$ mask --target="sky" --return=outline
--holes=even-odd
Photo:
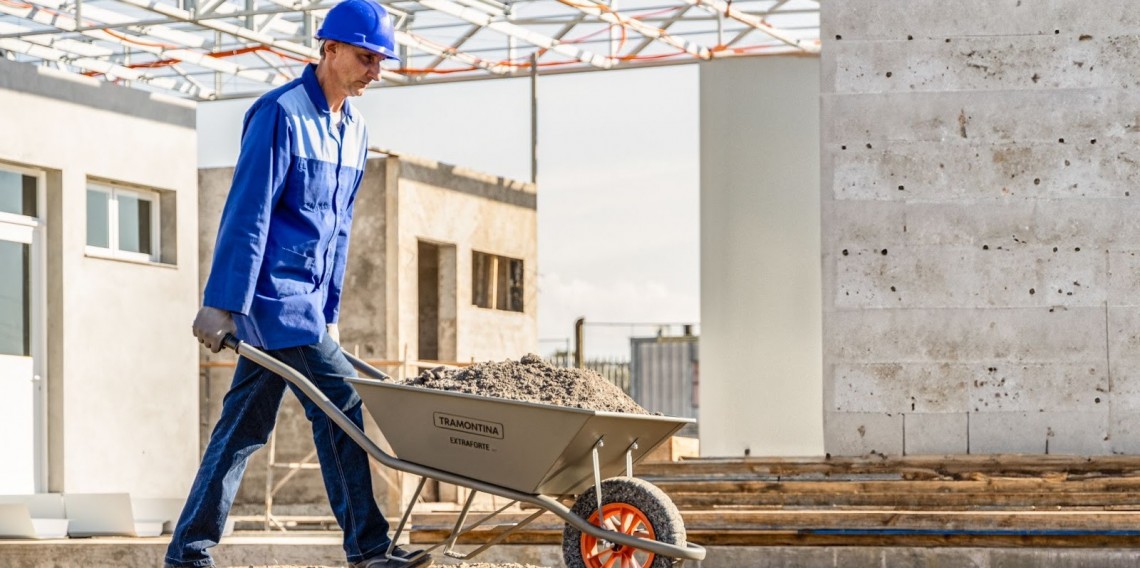
[[[575,319],[586,317],[585,350],[587,357],[628,358],[630,334],[641,337],[657,334],[658,327],[627,323],[699,323],[699,155],[698,66],[678,66],[555,75],[538,78],[538,319],[541,355],[570,346]],[[372,145],[526,181],[531,177],[530,79],[499,79],[372,90],[351,102],[365,115]],[[236,161],[242,114],[253,100],[229,100],[199,104],[199,167],[228,166]],[[665,333],[681,333],[676,325]]]

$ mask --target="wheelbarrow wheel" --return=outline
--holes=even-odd
[[[684,544],[686,537],[683,522],[678,509],[664,492],[649,482],[637,478],[620,477],[603,480],[602,485],[603,500],[602,509],[606,528],[637,537],[669,544]],[[615,544],[581,531],[567,523],[564,528],[562,545],[564,558],[567,568],[665,568],[677,565],[678,560],[642,550]],[[595,487],[591,487],[579,495],[571,511],[595,526],[599,525]]]

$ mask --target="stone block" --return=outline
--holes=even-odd
[[[1053,0],[1046,4],[1013,0],[964,0],[949,6],[942,2],[926,1],[908,3],[904,11],[896,5],[875,0],[846,0],[828,4],[821,12],[821,37],[826,43],[824,53],[836,42],[859,40],[893,40],[906,41],[908,36],[916,38],[958,38],[964,36],[1032,36],[1037,35],[1073,37],[1089,34],[1095,36],[1131,33],[1140,27],[1140,17],[1132,0],[1106,0],[1098,2],[1094,10],[1081,0]]]
[[[875,453],[894,456],[902,455],[903,449],[902,436],[903,418],[902,414],[835,412],[825,412],[825,429],[828,433],[825,450],[830,454],[848,456]]]
[[[1134,165],[1140,161],[1134,134],[1091,133],[1092,138],[1060,138],[978,141],[968,133],[971,121],[962,114],[958,135],[952,139],[935,141],[896,139],[875,142],[841,141],[830,162],[834,170],[829,187],[835,200],[904,201],[908,203],[952,203],[959,207],[972,207],[971,214],[1001,219],[1012,212],[1027,221],[1052,219],[1025,206],[1042,206],[1044,213],[1061,213],[1060,221],[1093,208],[1090,213],[1109,213],[1099,219],[1087,214],[1077,218],[1086,222],[1082,236],[1104,232],[1112,225],[1113,210],[1104,207],[1140,209],[1140,195],[1131,200],[1133,189],[1140,181],[1140,171]],[[1107,204],[1092,202],[1053,202],[1049,199],[1072,199],[1089,197],[1121,199]],[[1028,241],[1034,234],[1036,226],[1027,223],[1009,233]],[[1074,212],[1056,209],[1075,204],[1083,206]],[[920,219],[907,218],[908,224],[920,229]],[[942,216],[945,212],[934,210],[932,216]],[[1136,234],[1135,228],[1124,234]]]
[[[1129,307],[1140,306],[1140,280],[1137,276],[1140,272],[1140,250],[1126,250],[1116,249],[1107,251],[1107,270],[1108,274],[1107,283],[1107,304],[1112,307],[1110,311],[1110,323],[1115,310],[1119,307]],[[1140,238],[1129,234],[1121,235],[1120,242],[1135,245],[1140,244]],[[1129,216],[1129,225],[1133,227],[1140,226],[1136,221],[1139,216]],[[1117,230],[1112,234],[1120,234]]]
[[[1011,411],[1034,412],[1059,412],[1098,413],[1106,411],[1110,406],[1108,368],[1102,361],[1084,364],[1057,362],[1045,364],[1019,364],[997,363],[983,369],[969,384],[969,407],[972,412],[979,413]]]
[[[1140,413],[1134,408],[1125,410],[1114,407],[1111,410],[1111,418],[1109,422],[1109,446],[1113,454],[1133,455],[1140,454]]]
[[[979,412],[970,415],[970,453],[980,454],[1001,453],[1036,453],[1086,455],[1104,455],[1110,453],[1109,410],[1105,409],[1093,412]]]
[[[823,345],[825,360],[835,364],[857,362],[951,362],[968,361],[1055,362],[1078,363],[1089,361],[1102,362],[1106,353],[1104,307],[1059,309],[1037,308],[1009,309],[985,309],[839,310],[827,314]]]
[[[974,91],[850,94],[824,93],[821,97],[821,141],[828,147],[833,144],[869,150],[882,149],[887,141],[926,142],[946,142],[955,140],[981,146],[996,143],[1027,145],[1035,143],[1078,144],[1101,144],[1113,137],[1121,137],[1117,147],[1123,150],[1135,136],[1136,108],[1140,108],[1140,94],[1136,90],[1068,89],[1049,91]],[[1042,120],[1041,109],[1050,109],[1050,120]]]
[[[1109,337],[1110,393],[1112,409],[1122,418],[1129,414],[1140,413],[1140,330],[1133,326],[1140,325],[1140,311],[1135,308],[1109,308]]]
[[[1136,550],[1072,549],[1028,549],[1007,548],[990,550],[990,568],[1086,568],[1090,567],[1103,568],[1131,568],[1136,566]]]
[[[969,453],[976,454],[1011,453],[1032,453],[1043,454],[1047,451],[1048,420],[1043,412],[986,412],[969,414]]]
[[[1029,412],[1100,412],[1110,407],[1113,393],[1131,400],[1140,399],[1140,390],[1128,382],[1129,388],[1126,392],[1110,393],[1107,365],[1095,362],[1086,364],[1049,363],[1015,364],[1000,361],[968,364],[934,363],[880,363],[835,365],[835,387],[831,410],[841,412],[917,413],[1025,411]]]
[[[980,549],[957,549],[908,547],[882,548],[882,566],[891,567],[932,568],[980,568],[989,567],[987,551]]]
[[[1048,453],[1053,454],[1084,455],[1107,455],[1112,453],[1110,411],[1107,407],[1094,412],[1062,412],[1046,413],[1049,417],[1049,437]]]
[[[900,245],[911,240],[907,223],[908,203],[879,200],[835,200],[830,202],[824,212],[824,217],[830,221],[826,224],[824,248],[838,255],[843,248],[868,248]]]
[[[1085,88],[1128,88],[1136,85],[1132,64],[1140,54],[1140,43],[1132,31],[1122,35],[1058,34],[1013,37],[1007,36],[975,36],[929,39],[920,37],[910,41],[833,41],[828,44],[830,56],[826,63],[832,69],[829,76],[833,82],[824,84],[829,91],[839,93],[929,92],[979,90],[1043,90]]]
[[[1079,247],[1052,250],[1057,247],[1016,244],[1012,247],[908,246],[892,248],[843,248],[836,257],[834,305],[838,308],[1003,308],[1069,306],[1102,306],[1106,298],[1106,255]]]
[[[836,365],[834,370],[835,384],[832,410],[840,412],[904,413],[917,412],[966,412],[970,402],[970,383],[979,375],[985,372],[981,365],[970,366],[930,363],[871,363]]]
[[[692,564],[698,568],[744,567],[755,568],[771,568],[791,566],[806,566],[819,567],[856,566],[849,564],[836,564],[837,549],[826,547],[766,547],[744,546],[719,546],[706,548],[706,558],[699,562],[685,562],[685,566]],[[865,566],[879,566],[876,564],[861,564]]]
[[[968,452],[968,415],[964,412],[958,413],[913,413],[904,415],[904,453],[908,455],[923,454],[964,454]],[[896,564],[900,565],[913,565],[911,564]]]
[[[851,248],[904,244],[908,246],[937,245],[983,247],[993,250],[1038,245],[1077,252],[1075,248],[1108,254],[1109,274],[1117,280],[1110,282],[1118,291],[1109,301],[1115,305],[1129,305],[1140,302],[1140,285],[1133,276],[1140,260],[1139,250],[1128,248],[1128,243],[1140,243],[1140,225],[1134,221],[1140,216],[1140,196],[1089,200],[1075,199],[1030,199],[993,201],[972,199],[956,201],[933,201],[944,192],[937,190],[931,193],[931,201],[835,200],[824,211],[828,232],[823,243],[825,254]]]

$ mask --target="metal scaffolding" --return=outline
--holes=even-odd
[[[539,74],[677,64],[724,57],[797,53],[814,54],[819,52],[819,0],[385,0],[384,4],[393,15],[402,62],[385,67],[380,87],[532,75],[532,65]],[[297,76],[305,64],[318,58],[314,36],[333,0],[0,0],[0,56],[157,92],[201,100],[254,96]]]

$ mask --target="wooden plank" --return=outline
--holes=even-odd
[[[802,493],[790,491],[778,493],[667,493],[679,509],[744,508],[767,508],[870,507],[924,510],[978,508],[1011,508],[1028,509],[1048,507],[1083,508],[1094,508],[1118,510],[1140,510],[1140,494],[1089,492],[1069,492],[1053,493],[1047,492],[967,493],[960,492],[946,493],[852,493],[848,494]]]
[[[896,476],[901,479],[925,479],[966,476],[977,473],[998,474],[1038,475],[1052,473],[1096,473],[1120,475],[1140,473],[1140,456],[1073,456],[1012,454],[1008,455],[953,455],[886,457],[776,458],[769,457],[684,459],[673,463],[643,463],[634,468],[638,476],[657,477],[700,476],[806,476],[883,475]]]
[[[688,531],[687,540],[703,546],[884,546],[911,547],[1092,548],[1140,548],[1140,536],[1103,534],[979,534],[944,533],[940,534],[824,534],[795,531],[738,530],[733,531],[695,529]],[[509,536],[503,542],[510,544],[542,544],[553,545],[562,543],[562,530],[547,529],[528,531]],[[411,542],[417,544],[431,544],[442,542],[447,536],[446,532],[437,530],[413,530],[410,535]],[[489,541],[493,535],[480,533],[463,537],[457,541],[461,544],[481,544]]]
[[[1140,511],[1088,511],[1066,510],[1041,511],[1009,510],[934,510],[925,511],[869,509],[800,509],[746,510],[718,509],[681,512],[685,525],[690,530],[725,530],[874,529],[926,530],[943,531],[1015,529],[1028,531],[1057,530],[1114,531],[1140,529]],[[447,512],[413,516],[413,530],[445,530],[453,526],[455,515]],[[557,516],[547,512],[526,527],[531,530],[560,529],[563,523]],[[527,513],[509,513],[502,516],[502,522],[516,522],[526,517]],[[486,533],[502,530],[500,526],[478,531]]]
[[[887,510],[717,510],[713,511],[682,511],[686,527],[697,529],[797,529],[804,528],[823,529],[875,529],[888,528],[918,530],[985,530],[990,529],[1051,530],[1070,529],[1095,530],[1125,530],[1140,526],[1140,513],[1132,511],[1009,511],[1005,510],[983,511],[957,511],[949,510],[927,511]]]
[[[1140,478],[1103,477],[1071,480],[1048,478],[995,478],[981,480],[885,481],[813,481],[709,480],[705,481],[687,480],[657,480],[651,482],[667,493],[739,493],[752,494],[763,493],[838,494],[861,493],[904,493],[913,494],[1031,492],[1066,492],[1083,493],[1098,492],[1127,494],[1140,492]]]

